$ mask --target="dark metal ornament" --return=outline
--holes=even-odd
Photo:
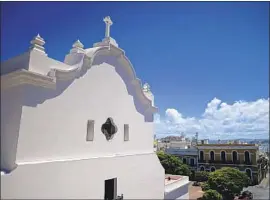
[[[113,119],[112,118],[108,118],[104,124],[102,125],[101,130],[102,132],[105,136],[107,140],[111,140],[117,131],[118,130],[117,127],[113,121]]]

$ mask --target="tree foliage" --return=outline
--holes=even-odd
[[[265,157],[266,156],[260,155],[258,160],[257,161],[258,164],[261,164],[261,167],[264,168],[266,167],[267,170],[269,164],[269,160]]]
[[[195,181],[203,182],[207,181],[210,173],[206,171],[198,171],[196,172],[195,173]]]
[[[190,176],[191,173],[187,165],[182,163],[182,162],[178,157],[168,154],[165,153],[161,151],[159,152],[157,152],[158,157],[162,165],[165,170],[165,173],[168,174],[181,175]]]
[[[210,190],[212,189],[205,191],[202,197],[202,198],[199,199],[203,200],[222,200],[222,195],[216,191],[214,190]]]
[[[210,190],[210,187],[208,183],[206,182],[201,184],[202,191],[205,191]]]
[[[218,192],[222,195],[224,199],[229,200],[233,199],[236,194],[240,194],[244,187],[248,187],[250,183],[249,177],[244,173],[236,169],[228,167],[224,167],[211,173],[210,174],[206,183],[207,184],[207,188],[209,188]]]

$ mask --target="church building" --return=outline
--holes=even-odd
[[[45,40],[39,35],[33,38],[29,51],[1,63],[1,198],[6,199],[104,199],[108,200],[117,199],[164,199],[165,183],[165,173],[153,148],[154,133],[153,115],[158,111],[154,104],[154,97],[148,84],[142,85],[125,53],[110,35],[110,27],[112,23],[110,17],[106,17],[104,21],[106,25],[105,38],[100,42],[96,43],[90,48],[85,48],[79,40],[75,42],[63,62],[49,58],[44,48]],[[180,180],[179,176],[175,179]]]

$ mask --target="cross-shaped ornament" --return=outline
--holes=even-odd
[[[109,16],[106,17],[102,20],[104,21],[106,25],[105,36],[106,38],[110,37],[110,27],[113,23],[110,18]]]

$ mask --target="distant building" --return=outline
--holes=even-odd
[[[169,147],[171,148],[186,149],[190,148],[191,146],[191,142],[189,141],[184,140],[180,141],[172,141],[169,143]]]
[[[183,162],[189,166],[190,170],[194,172],[197,171],[198,157],[198,150],[195,148],[182,149],[172,148],[167,148],[165,152],[172,155],[179,157]]]
[[[167,136],[167,137],[160,139],[157,143],[157,150],[164,150],[169,148],[186,149],[190,148],[192,146],[192,142],[189,139],[182,136]]]
[[[259,183],[263,177],[263,173],[260,164],[256,164],[259,157],[259,147],[254,144],[201,144],[197,145],[199,158],[198,163],[198,171],[214,171],[223,167],[233,167],[238,169],[241,171],[246,172],[253,182],[255,184]]]
[[[198,144],[209,144],[209,140],[207,139],[203,139],[205,140],[198,140]]]

